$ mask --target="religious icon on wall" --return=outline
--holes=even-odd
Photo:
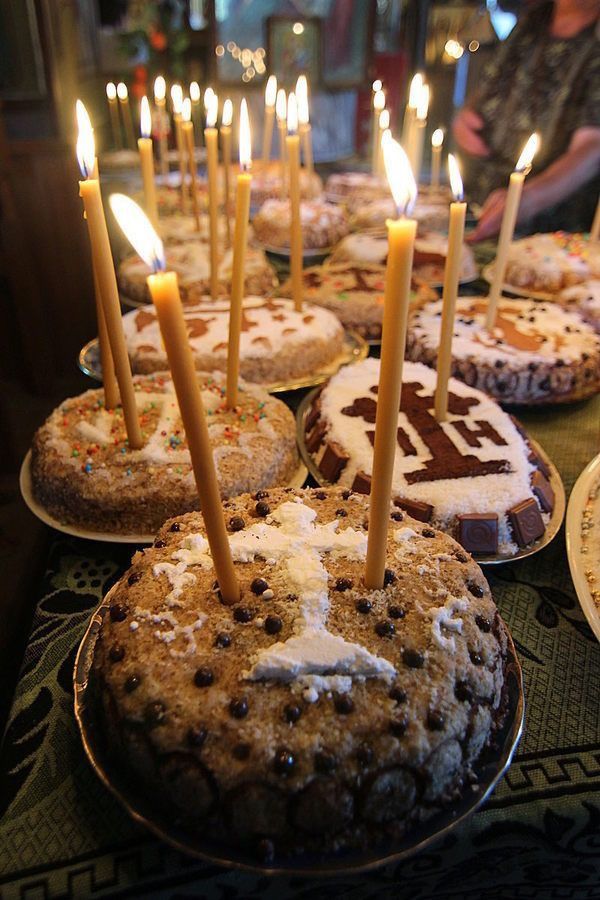
[[[302,19],[285,16],[270,16],[267,20],[267,62],[269,72],[276,75],[280,84],[285,87],[292,88],[299,74],[306,74],[310,84],[316,86],[320,80],[321,32],[321,20],[317,18],[308,18]]]

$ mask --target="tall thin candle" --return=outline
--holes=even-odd
[[[300,206],[300,156],[299,137],[297,133],[298,123],[296,98],[294,93],[289,93],[287,109],[287,128],[286,147],[289,164],[290,202],[291,231],[290,240],[290,266],[292,286],[292,296],[296,311],[302,311],[302,257],[303,253]]]
[[[187,155],[191,184],[192,205],[195,220],[196,230],[200,232],[200,218],[197,181],[195,150],[194,129],[192,120],[191,99],[185,98],[182,105],[182,135],[187,148]]]
[[[275,113],[275,106],[277,94],[277,79],[275,75],[272,75],[268,78],[265,90],[265,111],[262,152],[262,159],[263,165],[267,165],[270,159],[271,148]]]
[[[166,272],[163,245],[142,210],[129,198],[117,194],[110,198],[111,207],[122,229],[137,251],[153,271],[146,281],[155,307],[167,356],[191,459],[209,544],[222,600],[230,606],[239,600],[240,588],[234,568],[220,497],[220,493],[202,398],[182,308],[176,272]]]
[[[412,133],[418,102],[424,81],[421,73],[417,72],[412,78],[409,90],[409,96],[404,115],[402,138],[402,145],[411,159],[408,152],[412,139]]]
[[[124,125],[128,145],[132,148],[136,146],[131,110],[129,102],[128,91],[127,87],[124,82],[119,82],[116,89]]]
[[[286,124],[287,114],[287,103],[286,94],[284,90],[280,88],[277,93],[276,104],[276,113],[279,138],[280,162],[281,192],[281,199],[285,198],[286,194],[286,138],[287,128]]]
[[[185,215],[188,210],[188,194],[187,190],[185,142],[182,126],[182,116],[183,92],[180,84],[174,84],[171,88],[171,96],[173,111],[173,119],[175,130],[176,142],[181,183],[180,187],[181,191],[182,210]]]
[[[218,295],[218,271],[219,259],[218,236],[218,134],[216,126],[218,111],[218,97],[213,91],[208,97],[208,105],[206,121],[206,127],[204,132],[207,155],[209,206],[210,252],[210,293],[214,300]]]
[[[444,137],[443,129],[439,128],[433,132],[431,139],[431,148],[432,152],[431,161],[431,188],[439,188],[440,182],[440,175],[442,148]]]
[[[166,113],[166,82],[163,76],[159,76],[155,79],[154,86],[154,94],[157,124],[157,132],[159,147],[159,158],[161,174],[165,177],[169,172],[168,155],[168,119]]]
[[[298,111],[299,133],[302,143],[302,148],[304,160],[304,164],[308,172],[312,173],[314,169],[312,142],[312,131],[310,123],[308,97],[308,85],[306,75],[300,75],[297,80],[296,89],[296,96]]]
[[[138,145],[142,175],[146,210],[149,217],[156,227],[158,220],[158,211],[155,186],[153,150],[153,143],[151,137],[151,116],[148,100],[145,95],[141,100],[140,115],[140,124],[141,136],[138,140]]]
[[[122,145],[118,106],[116,85],[112,82],[106,84],[106,91],[109,108],[113,143],[116,149],[121,149]]]
[[[231,245],[230,207],[231,173],[231,129],[233,114],[233,107],[231,99],[227,98],[223,105],[220,133],[221,138],[224,180],[225,214],[226,222],[226,232],[227,246]]]
[[[411,277],[417,221],[405,217],[411,210],[416,198],[417,189],[406,155],[398,143],[389,136],[384,140],[384,161],[386,172],[398,211],[399,219],[387,221],[389,247],[386,271],[380,371],[371,486],[368,540],[364,582],[369,589],[383,589],[386,556],[393,471],[397,444],[398,414],[401,396],[403,360],[405,348]]]
[[[373,99],[373,103],[375,116],[372,143],[372,174],[377,175],[377,164],[379,152],[380,141],[379,120],[379,116],[381,112],[385,107],[385,93],[380,89],[375,95]]]

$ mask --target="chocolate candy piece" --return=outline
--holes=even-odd
[[[229,711],[232,717],[239,719],[245,718],[247,716],[249,709],[247,698],[243,697],[231,700],[229,707]]]
[[[335,590],[339,592],[343,592],[352,588],[353,586],[353,582],[350,578],[344,577],[340,577],[336,579],[334,587]]]
[[[110,608],[110,614],[111,620],[115,622],[119,622],[124,621],[127,617],[129,611],[128,607],[122,604],[115,603]]]
[[[194,676],[194,684],[198,687],[207,687],[212,685],[214,681],[214,673],[209,667],[203,666],[197,669]]]
[[[311,432],[306,435],[306,447],[310,453],[315,453],[321,445],[326,429],[326,422],[319,420]]]
[[[265,579],[259,578],[254,578],[250,586],[251,590],[255,595],[259,596],[263,594],[269,587],[268,583]]]
[[[430,522],[433,511],[433,506],[420,501],[416,501],[401,497],[396,497],[394,500],[394,505],[402,509],[415,519],[426,523]]]
[[[356,474],[352,484],[352,490],[358,493],[369,495],[371,490],[371,476],[359,470]]]
[[[280,617],[275,615],[267,615],[264,625],[265,630],[268,634],[272,635],[276,634],[281,631],[282,627],[282,621]]]
[[[307,434],[312,431],[319,418],[321,410],[321,399],[319,396],[311,407],[306,417],[305,424],[305,433]]]
[[[331,483],[335,483],[338,479],[341,473],[348,461],[349,457],[344,451],[341,446],[334,442],[329,442],[326,446],[324,453],[319,464],[319,468],[323,476]]]
[[[247,607],[235,607],[233,611],[233,617],[236,622],[242,623],[246,623],[250,622],[254,618],[255,612],[251,609]]]
[[[548,478],[550,477],[550,469],[548,465],[541,455],[537,451],[532,448],[529,454],[528,458],[531,463],[542,472],[545,477]]]
[[[232,532],[237,532],[244,529],[245,525],[244,519],[240,516],[232,516],[229,521],[229,527]]]
[[[294,768],[296,761],[293,753],[288,748],[280,747],[276,752],[273,762],[273,767],[278,774],[286,776],[290,774]]]
[[[336,694],[334,697],[334,706],[337,713],[343,715],[347,715],[353,712],[354,708],[354,703],[351,697],[347,694]]]
[[[555,501],[555,496],[553,488],[547,478],[538,469],[533,475],[531,479],[532,489],[540,504],[543,511],[549,513],[554,509]]]
[[[544,534],[545,528],[538,505],[533,498],[529,498],[508,510],[508,514],[513,530],[515,536],[520,547],[526,547]]]
[[[302,712],[301,708],[295,704],[287,704],[284,709],[284,716],[287,722],[294,724],[300,719]]]
[[[498,548],[498,515],[494,513],[472,513],[458,516],[459,527],[458,540],[466,550],[472,553],[496,553]]]

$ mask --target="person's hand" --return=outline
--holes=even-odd
[[[490,150],[478,132],[483,128],[484,122],[480,115],[468,107],[464,107],[457,115],[453,121],[452,128],[454,137],[459,147],[467,153],[475,157],[484,158],[490,156]]]
[[[499,234],[505,207],[507,193],[506,189],[496,189],[490,193],[483,205],[476,228],[470,233],[466,239],[468,243],[474,243],[494,237]],[[517,220],[517,225],[527,222],[538,210],[534,194],[534,178],[530,183],[525,185],[521,198]]]

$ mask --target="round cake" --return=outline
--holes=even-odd
[[[164,216],[159,219],[158,231],[163,243],[168,246],[175,244],[197,241],[207,244],[210,240],[210,223],[209,216],[205,213],[200,213],[200,230],[197,229],[196,220],[193,215],[174,215]],[[227,236],[226,219],[224,215],[219,215],[217,233],[224,248]],[[247,237],[249,243],[254,238],[252,226],[248,224],[248,232]],[[234,233],[234,220],[230,220],[230,231],[232,238]]]
[[[281,167],[279,159],[271,162],[265,167],[262,163],[253,170],[251,186],[251,204],[253,208],[259,207],[269,199],[280,199],[282,191],[281,178]],[[301,198],[307,200],[318,198],[322,194],[323,186],[321,178],[316,172],[310,172],[303,166],[300,170],[299,186]],[[236,183],[235,176],[238,171],[238,166],[232,167],[231,192],[232,200],[235,196]]]
[[[293,381],[323,370],[342,353],[345,332],[336,316],[322,308],[305,303],[302,312],[297,312],[289,299],[246,297],[243,303],[242,327],[240,339],[240,375],[247,381],[270,385]],[[203,304],[185,307],[184,312],[191,348],[197,369],[207,371],[226,371],[230,312],[229,299],[213,302],[206,298]],[[146,373],[168,369],[168,364],[154,307],[149,306],[128,312],[123,318],[123,327],[133,372]]]
[[[531,405],[571,402],[593,395],[600,390],[600,339],[581,317],[564,309],[557,304],[501,298],[495,327],[491,334],[485,327],[487,297],[464,297],[457,300],[452,356],[452,374],[470,386],[479,388],[503,403]],[[407,358],[436,367],[440,331],[442,303],[437,301],[425,305],[413,313],[409,320],[407,342]]]
[[[591,277],[600,277],[600,245],[590,242],[588,235],[563,232],[535,234],[513,242],[509,251],[505,279],[507,284],[525,289],[553,294],[570,285],[581,282]]]
[[[443,283],[448,246],[447,236],[434,232],[419,233],[415,242],[414,249],[413,268],[418,276],[425,282],[436,284]],[[373,263],[386,265],[388,252],[388,238],[386,234],[356,233],[346,236],[341,240],[328,260],[327,264],[349,261]],[[463,244],[461,255],[460,281],[474,280],[478,275],[472,251],[467,245]]]
[[[303,269],[303,297],[310,303],[324,307],[334,313],[346,328],[352,329],[368,339],[377,340],[381,338],[386,267],[374,264],[339,263]],[[414,302],[420,302],[437,297],[436,293],[417,277],[413,275]],[[290,278],[279,289],[280,295],[290,297],[293,291]]]
[[[363,580],[368,521],[368,499],[339,490],[273,491],[231,499],[225,509],[231,549],[242,594],[233,608],[220,602],[201,515],[193,514],[166,522],[153,547],[135,555],[132,566],[114,589],[98,635],[90,680],[96,714],[115,762],[131,779],[132,787],[157,800],[178,825],[228,847],[247,847],[261,862],[312,851],[320,854],[350,847],[372,848],[404,834],[471,787],[474,765],[506,716],[506,663],[509,638],[479,566],[451,538],[402,515],[390,519],[384,589],[366,590]]]
[[[591,279],[580,284],[574,285],[564,289],[557,295],[557,301],[568,310],[579,313],[583,319],[598,333],[600,333],[600,279]]]
[[[300,204],[303,249],[320,249],[332,247],[348,232],[347,218],[344,209],[337,205],[319,200],[304,200]],[[266,201],[253,219],[254,230],[257,240],[267,247],[289,249],[291,233],[291,209],[289,200],[270,199]]]
[[[197,492],[175,394],[168,375],[135,377],[135,391],[144,441],[142,450],[129,450],[122,409],[105,410],[103,389],[91,390],[63,402],[35,434],[32,449],[31,472],[34,498],[53,516],[61,522],[90,530],[126,534],[153,534],[166,518],[199,508]],[[294,418],[286,406],[257,387],[241,384],[236,410],[226,410],[224,380],[220,374],[199,376],[222,497],[288,483],[298,468]]]
[[[438,424],[434,411],[436,373],[423,364],[405,362],[393,479],[394,504],[401,510],[454,536],[469,552],[511,556],[544,535],[554,504],[554,493],[547,477],[548,467],[533,450],[510,416],[485,394],[454,379],[450,380],[447,422]],[[380,361],[371,357],[334,375],[321,390],[305,418],[305,444],[324,480],[366,494],[370,493]]]
[[[167,175],[157,175],[155,180],[156,184],[156,194],[159,216],[165,216],[182,215],[181,184],[180,171],[170,171]],[[208,184],[205,178],[197,176],[197,190],[200,209],[206,211],[208,207]],[[188,214],[191,210],[191,199],[190,188],[188,184]],[[143,205],[145,200],[142,193],[139,198],[139,202]],[[221,200],[223,199],[221,190]]]
[[[395,204],[388,191],[387,196],[367,202],[352,202],[348,204],[350,228],[355,231],[371,230],[385,233],[387,219],[396,219],[398,215]],[[448,202],[435,197],[423,197],[419,195],[410,216],[418,221],[421,230],[447,233],[448,225],[449,210]]]
[[[181,297],[183,304],[196,304],[210,291],[210,254],[209,245],[199,241],[173,245],[166,247],[166,269],[177,273]],[[148,266],[136,253],[125,258],[119,265],[117,273],[119,288],[122,294],[134,301],[150,303],[151,298],[147,286]],[[277,283],[275,273],[262,250],[248,247],[246,251],[245,268],[245,288],[248,293],[264,295],[270,293]],[[228,249],[221,255],[218,272],[219,284],[219,295],[230,294],[233,259],[232,249]]]
[[[390,198],[390,188],[386,179],[364,172],[343,172],[330,175],[325,183],[325,195],[332,201],[351,205],[357,203],[362,203],[372,200],[383,198]]]

